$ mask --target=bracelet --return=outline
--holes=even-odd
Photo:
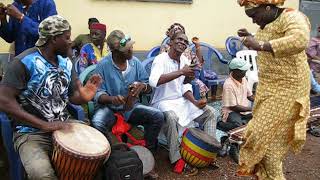
[[[26,15],[22,14],[19,19],[20,24],[24,18],[24,16]]]
[[[259,41],[260,51],[264,51],[264,46],[265,42],[261,41]]]
[[[148,88],[148,84],[147,83],[143,83],[145,86],[145,88],[143,92],[146,92]]]
[[[241,44],[243,44],[247,37],[246,35],[245,37],[243,37],[242,41],[241,39]]]

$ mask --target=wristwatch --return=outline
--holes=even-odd
[[[19,19],[20,24],[23,20],[25,15],[23,13],[19,18]]]

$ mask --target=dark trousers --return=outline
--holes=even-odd
[[[218,129],[226,132],[235,128],[239,127],[248,123],[251,118],[252,120],[252,114],[244,115],[241,114],[236,112],[230,112],[228,118],[227,117],[227,122],[221,122],[223,121],[218,122],[217,127]]]

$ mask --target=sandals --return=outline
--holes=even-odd
[[[196,176],[197,175],[199,171],[198,168],[194,167],[191,166],[187,164],[184,169],[183,174],[185,177],[189,177]]]
[[[320,127],[315,126],[311,126],[309,130],[309,133],[314,136],[316,137],[320,137]]]

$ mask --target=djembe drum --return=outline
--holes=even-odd
[[[228,132],[229,140],[230,143],[236,143],[240,145],[244,142],[244,134],[246,126],[247,125],[242,125],[244,126],[241,126],[237,128],[233,129]]]
[[[52,162],[59,179],[69,179],[86,180],[93,179],[97,172],[100,166],[107,160],[109,156],[111,151],[109,142],[102,133],[95,129],[89,126],[83,124],[77,123],[70,123],[71,128],[69,129],[55,131],[53,134],[53,149]]]
[[[189,164],[196,167],[203,167],[207,166],[213,162],[216,158],[218,151],[221,147],[220,143],[216,141],[215,137],[210,136],[204,132],[198,129],[194,128],[188,128],[184,133],[182,139],[180,153],[183,159]]]

